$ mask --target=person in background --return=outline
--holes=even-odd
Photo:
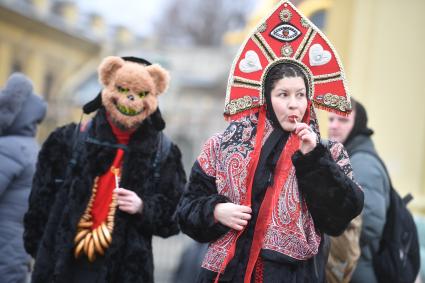
[[[0,255],[0,282],[15,283],[25,283],[29,270],[30,258],[24,250],[23,239],[23,217],[28,205],[28,197],[30,193],[39,147],[35,138],[38,124],[44,119],[46,113],[47,105],[43,99],[34,93],[31,81],[24,74],[14,73],[9,78],[4,89],[0,90]]]
[[[329,139],[343,143],[349,154],[355,178],[362,188],[364,192],[365,199],[362,215],[362,223],[360,241],[361,254],[355,270],[354,271],[351,282],[356,283],[364,283],[362,282],[375,283],[377,281],[373,267],[372,256],[378,250],[382,233],[386,220],[386,212],[389,206],[389,196],[390,186],[389,179],[381,163],[373,156],[369,152],[376,152],[372,138],[373,130],[367,127],[367,113],[362,104],[351,98],[353,110],[347,117],[342,116],[333,113],[329,114]]]
[[[195,283],[198,276],[201,270],[201,264],[206,252],[208,248],[208,245],[204,243],[200,243],[192,240],[184,250],[180,258],[177,268],[175,269],[173,281],[175,283]]]

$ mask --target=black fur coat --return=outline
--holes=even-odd
[[[116,149],[89,143],[84,144],[78,163],[70,177],[64,178],[67,164],[71,156],[74,135],[76,124],[69,124],[54,131],[45,142],[40,153],[29,203],[29,209],[24,218],[25,228],[24,238],[26,251],[36,259],[32,283],[67,282],[73,259],[74,238],[77,224],[89,201],[94,178],[109,170],[115,156]],[[159,185],[154,184],[152,164],[158,145],[158,134],[164,127],[164,123],[158,111],[143,122],[131,138],[124,159],[120,186],[136,192],[144,204],[142,215],[138,214],[133,215],[117,210],[112,242],[105,254],[98,278],[96,282],[153,282],[153,259],[151,241],[153,234],[165,237],[178,233],[178,227],[173,217],[174,212],[184,186],[186,179],[181,160],[181,154],[177,146],[172,144],[168,155],[161,164]],[[104,108],[100,108],[87,132],[90,137],[103,142],[116,143],[116,140],[107,121]]]

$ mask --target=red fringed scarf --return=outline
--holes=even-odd
[[[278,205],[279,195],[287,180],[289,174],[293,165],[291,158],[294,153],[299,149],[300,141],[298,137],[295,133],[291,133],[283,150],[276,166],[275,180],[272,187],[268,188],[265,196],[260,208],[256,224],[248,262],[245,274],[244,283],[251,283],[251,278],[254,268],[257,263],[267,230],[271,220],[272,209]],[[245,201],[242,205],[251,206],[252,194],[252,188],[255,174],[259,161],[266,122],[266,111],[264,107],[260,107],[255,147],[251,154],[251,160],[248,172],[247,181],[247,189]],[[238,232],[231,245],[226,257],[223,262],[214,282],[218,282],[220,273],[223,273],[227,265],[231,260],[235,253],[237,240],[244,230]],[[309,100],[306,112],[303,118],[302,122],[309,124],[310,120],[310,109],[311,103]],[[294,218],[298,218],[301,209],[299,205],[293,213]]]

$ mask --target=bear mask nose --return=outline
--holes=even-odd
[[[134,101],[134,96],[132,95],[128,95],[127,98],[132,101]]]

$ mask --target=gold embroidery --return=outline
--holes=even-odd
[[[298,59],[300,55],[301,52],[305,46],[313,31],[313,29],[309,28],[303,38],[303,39],[300,44],[295,53],[294,58]]]
[[[284,57],[289,57],[293,54],[293,50],[291,46],[292,45],[287,44],[283,46],[281,50],[281,55]]]
[[[269,53],[267,51],[263,45],[262,47],[262,45],[258,38],[254,35],[252,38],[253,42],[257,45],[263,54],[267,59],[270,62],[274,61],[273,60],[273,59]]]
[[[283,9],[280,13],[280,19],[284,22],[289,22],[291,20],[292,16],[292,14],[290,10],[288,9]]]
[[[335,77],[339,77],[341,76],[341,72],[334,72],[336,73],[331,73],[327,74],[319,75],[314,76],[314,81],[329,79]]]
[[[267,27],[267,23],[263,22],[265,23],[263,23],[257,28],[257,32],[262,33],[266,31]]]
[[[346,112],[347,110],[351,110],[352,107],[350,102],[343,97],[334,94],[328,93],[323,96],[318,96],[317,99],[321,104],[327,107],[332,108],[338,110],[342,112]]]
[[[236,87],[241,87],[251,89],[257,90],[261,90],[261,87],[260,86],[256,86],[248,84],[246,84],[242,83],[236,82],[231,86]]]
[[[235,114],[239,112],[253,108],[253,101],[252,97],[248,96],[244,96],[244,97],[233,100],[231,100],[229,104],[227,106],[226,113],[228,113],[231,115]]]
[[[300,61],[302,61],[305,55],[308,51],[317,33],[316,31],[312,31],[312,32],[307,41],[304,47],[304,48],[299,56],[299,58],[296,58]]]
[[[242,84],[246,84],[254,86],[261,87],[261,82],[259,81],[248,79],[242,77],[236,76],[233,77],[233,81],[236,85],[238,83]]]
[[[342,77],[333,77],[335,78],[331,78],[322,80],[315,81],[313,82],[317,85],[318,84],[328,83],[337,81],[341,81],[343,80]]]
[[[252,38],[253,38],[255,42],[262,51],[269,59],[269,61],[273,61],[277,59],[279,59],[278,58],[272,49],[264,38],[261,34],[262,33],[258,33],[254,34]]]
[[[306,20],[303,16],[300,20],[301,25],[306,28],[309,28],[310,26],[307,20]]]

